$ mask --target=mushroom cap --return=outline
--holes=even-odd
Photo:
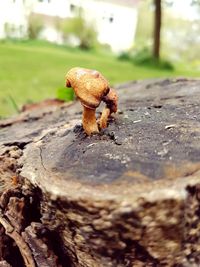
[[[72,87],[74,90],[76,95],[79,99],[83,105],[91,109],[96,109],[99,105],[103,97],[108,94],[109,90],[110,90],[108,82],[103,76],[101,73],[95,70],[86,69],[84,68],[76,67],[71,69],[70,69],[66,75],[66,86],[68,87]]]

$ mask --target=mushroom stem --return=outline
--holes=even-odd
[[[104,128],[103,129],[107,127],[107,125],[108,117],[109,117],[111,113],[111,112],[110,110],[107,106],[103,109],[102,114],[99,121],[100,129]]]
[[[99,120],[99,123],[100,129],[105,128],[107,127],[107,123],[108,119],[111,114],[112,113],[116,113],[117,111],[117,102],[118,98],[117,94],[115,90],[111,88],[109,92],[106,96],[104,96],[103,100],[106,104],[106,107],[105,107]]]
[[[91,135],[93,133],[97,133],[99,132],[97,123],[95,113],[95,109],[91,109],[84,106],[83,107],[83,127],[85,131],[88,134],[86,135]]]

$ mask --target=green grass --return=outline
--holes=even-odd
[[[173,72],[144,67],[135,66],[130,62],[120,61],[111,54],[100,52],[88,52],[75,49],[52,45],[42,42],[27,42],[0,42],[0,117],[8,116],[16,112],[17,108],[28,102],[39,101],[46,98],[52,98],[56,97],[56,92],[57,88],[63,87],[65,83],[64,76],[69,69],[75,66],[90,68],[99,70],[108,78],[111,84],[114,84],[131,80],[140,79],[159,77],[184,76],[198,76],[198,73],[194,71],[186,71],[176,70]]]

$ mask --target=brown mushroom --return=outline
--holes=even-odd
[[[110,113],[116,113],[117,111],[117,105],[118,97],[116,91],[112,88],[111,88],[108,94],[102,99],[106,104],[106,106],[102,112],[102,114],[99,121],[100,126],[101,130],[102,128],[106,128],[107,126],[108,117],[112,114]]]
[[[96,119],[95,112],[96,108],[100,105],[101,100],[108,94],[110,89],[107,81],[98,71],[82,68],[77,67],[71,69],[66,76],[66,86],[73,88],[76,95],[80,101],[83,106],[83,127],[85,131],[88,135],[99,132],[98,125]]]

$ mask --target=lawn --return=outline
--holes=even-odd
[[[90,52],[82,51],[78,49],[66,48],[39,42],[21,42],[17,43],[11,42],[0,42],[0,116],[3,117],[8,116],[16,112],[16,106],[20,108],[24,103],[38,101],[47,98],[52,98],[56,97],[56,92],[58,88],[64,86],[64,77],[67,71],[74,66],[78,66],[100,70],[109,80],[111,84],[114,84],[131,80],[158,77],[185,76],[196,76],[199,74],[194,71],[189,72],[178,70],[172,72],[143,67],[135,66],[130,62],[120,61],[111,54],[100,52]]]

